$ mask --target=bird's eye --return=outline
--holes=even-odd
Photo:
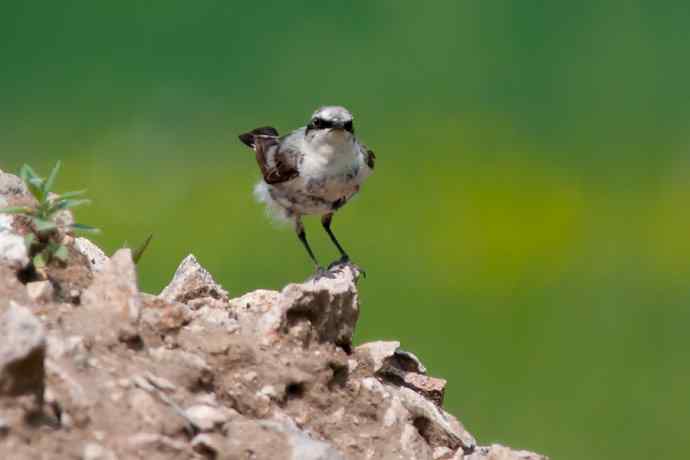
[[[348,121],[344,124],[344,129],[352,133],[354,132],[353,124],[352,120]]]

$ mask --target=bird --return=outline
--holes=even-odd
[[[282,136],[271,126],[260,127],[239,135],[239,140],[254,151],[263,178],[255,185],[254,193],[257,199],[266,205],[271,214],[279,218],[292,222],[298,238],[306,250],[315,267],[315,276],[326,276],[329,270],[338,265],[353,263],[331,229],[333,215],[351,200],[374,170],[376,157],[374,152],[356,139],[352,113],[343,106],[323,106],[314,111],[307,125]],[[308,242],[302,218],[310,215],[320,216],[323,228],[339,252],[341,258],[329,265],[327,270],[320,265]]]

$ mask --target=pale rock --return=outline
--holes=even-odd
[[[440,460],[451,459],[453,456],[455,452],[449,448],[448,448],[444,446],[440,446],[435,448],[434,447],[432,455],[434,460]]]
[[[227,308],[233,318],[238,322],[240,330],[246,334],[259,334],[257,327],[260,319],[265,315],[274,310],[280,297],[279,291],[260,289],[248,293],[240,297],[231,299]]]
[[[109,262],[109,259],[101,249],[85,237],[77,237],[74,241],[74,245],[75,249],[87,258],[91,271],[95,273],[103,271]]]
[[[403,384],[424,396],[435,403],[438,407],[442,406],[446,383],[448,382],[444,379],[436,378],[412,372],[409,372],[403,375]]]
[[[0,380],[0,394],[12,396],[24,394],[33,394],[42,402],[45,386],[45,367],[46,343],[44,328],[40,320],[34,316],[30,309],[10,300],[9,307],[4,310],[0,316]]]
[[[407,460],[433,460],[433,455],[432,449],[414,426],[410,424],[405,424],[403,427],[400,439],[400,448],[402,456]]]
[[[355,355],[359,361],[367,364],[373,373],[391,383],[410,388],[434,402],[437,406],[442,407],[445,388],[447,382],[443,379],[426,376],[426,369],[421,362],[414,354],[400,349],[398,341],[378,341],[363,344],[355,348]]]
[[[31,282],[26,284],[27,293],[30,299],[31,300],[38,303],[46,303],[52,300],[54,294],[54,290],[53,286],[51,282],[47,280],[43,281],[39,281]]]
[[[30,196],[29,190],[24,182],[17,176],[0,171],[0,197],[4,197],[6,199],[10,199],[18,197]]]
[[[86,317],[90,312],[101,319],[88,322],[88,318],[83,318],[90,326],[92,335],[104,336],[111,341],[114,337],[120,340],[126,340],[137,335],[134,327],[139,320],[141,312],[141,301],[138,289],[136,269],[132,258],[130,249],[126,248],[117,251],[106,265],[102,271],[94,274],[93,283],[82,293],[81,302]]]
[[[173,383],[166,379],[155,375],[149,372],[145,374],[146,381],[147,380],[154,386],[160,390],[167,391],[175,391],[177,387]]]
[[[84,446],[82,456],[82,460],[117,460],[115,453],[99,444],[94,442],[89,442]]]
[[[183,451],[187,449],[187,445],[185,442],[177,440],[173,438],[155,433],[139,433],[129,437],[127,441],[129,447],[136,449],[149,447],[160,448],[166,448],[178,451]]]
[[[0,228],[0,265],[4,265],[14,270],[21,270],[29,264],[29,258],[27,248],[24,242],[24,238],[5,229]],[[0,218],[5,220],[11,216],[0,214]]]
[[[142,304],[142,308],[140,320],[141,324],[150,328],[156,333],[165,333],[177,330],[190,323],[193,318],[193,310],[187,305],[177,302],[165,300],[159,297],[149,294],[141,293],[140,296]]]
[[[196,354],[186,351],[178,349],[168,349],[162,346],[156,348],[152,348],[148,350],[149,355],[155,360],[166,366],[169,370],[169,377],[178,384],[188,388],[194,389],[200,384],[209,384],[213,379],[214,375],[210,367],[205,360]]]
[[[346,349],[351,348],[352,336],[359,314],[359,304],[356,283],[360,274],[358,270],[349,265],[331,273],[332,277],[320,277],[301,284],[290,284],[283,289],[274,307],[260,317],[257,325],[259,336],[266,337],[269,341],[277,339],[277,334],[286,333],[295,336],[306,344],[312,341],[333,343]]]
[[[48,358],[55,360],[57,360],[63,357],[74,357],[80,354],[85,354],[86,350],[82,336],[72,336],[64,337],[56,332],[52,332],[46,336]]]
[[[359,361],[364,361],[372,366],[372,372],[376,373],[380,371],[388,359],[393,356],[400,346],[400,342],[396,341],[377,341],[373,342],[370,342],[357,346],[354,350],[355,355]]]
[[[454,449],[461,448],[467,452],[472,450],[476,445],[474,438],[456,419],[413,390],[405,387],[395,387],[389,386],[390,390],[399,398],[402,404],[418,423],[417,427],[422,434],[433,447],[444,446]]]
[[[194,308],[198,308],[204,305],[221,308],[228,304],[228,293],[221,285],[217,283],[209,272],[203,267],[198,262],[194,255],[190,254],[179,265],[171,281],[162,291],[158,296],[166,300],[180,302],[189,305]]]
[[[260,421],[259,424],[263,427],[269,428],[277,432],[284,433],[291,448],[291,460],[345,460],[344,456],[330,444],[326,442],[314,439],[302,431],[293,426],[285,425],[272,421]]]
[[[452,460],[548,460],[548,457],[528,451],[522,450],[514,450],[508,447],[497,444],[494,444],[490,446],[477,447],[473,453],[463,456],[460,450]]]
[[[207,405],[201,404],[199,405],[192,406],[185,410],[185,414],[190,421],[202,432],[208,432],[213,430],[213,429],[222,425],[227,421],[227,414],[215,407]]]
[[[239,330],[240,326],[238,320],[230,315],[232,313],[224,308],[213,308],[207,305],[205,305],[196,310],[191,310],[194,323],[202,328],[212,327],[224,330],[227,334],[231,334]]]

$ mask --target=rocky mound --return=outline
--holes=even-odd
[[[360,302],[356,285],[360,274],[351,266],[336,267],[329,277],[286,286],[282,291],[258,290],[233,299],[191,255],[182,261],[170,284],[157,296],[139,292],[135,267],[129,249],[119,250],[110,258],[88,240],[62,231],[61,240],[69,249],[69,262],[52,261],[42,274],[32,270],[23,237],[28,230],[21,216],[0,215],[0,458],[109,460],[118,459],[375,459],[545,459],[540,455],[496,445],[481,448],[460,422],[442,408],[445,380],[429,376],[421,362],[396,342],[375,342],[353,347],[352,336],[359,314]],[[29,203],[32,199],[19,178],[0,172],[0,207]]]

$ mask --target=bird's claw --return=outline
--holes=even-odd
[[[350,267],[352,270],[357,272],[362,275],[362,277],[366,278],[366,271],[362,268],[351,261],[348,256],[342,256],[340,260],[335,261],[328,266],[328,271],[339,271],[346,267]]]
[[[307,281],[316,281],[321,278],[323,278],[334,279],[335,277],[334,273],[330,270],[330,265],[328,269],[324,269],[324,268],[320,266],[316,266],[315,273],[310,277],[309,277]]]

